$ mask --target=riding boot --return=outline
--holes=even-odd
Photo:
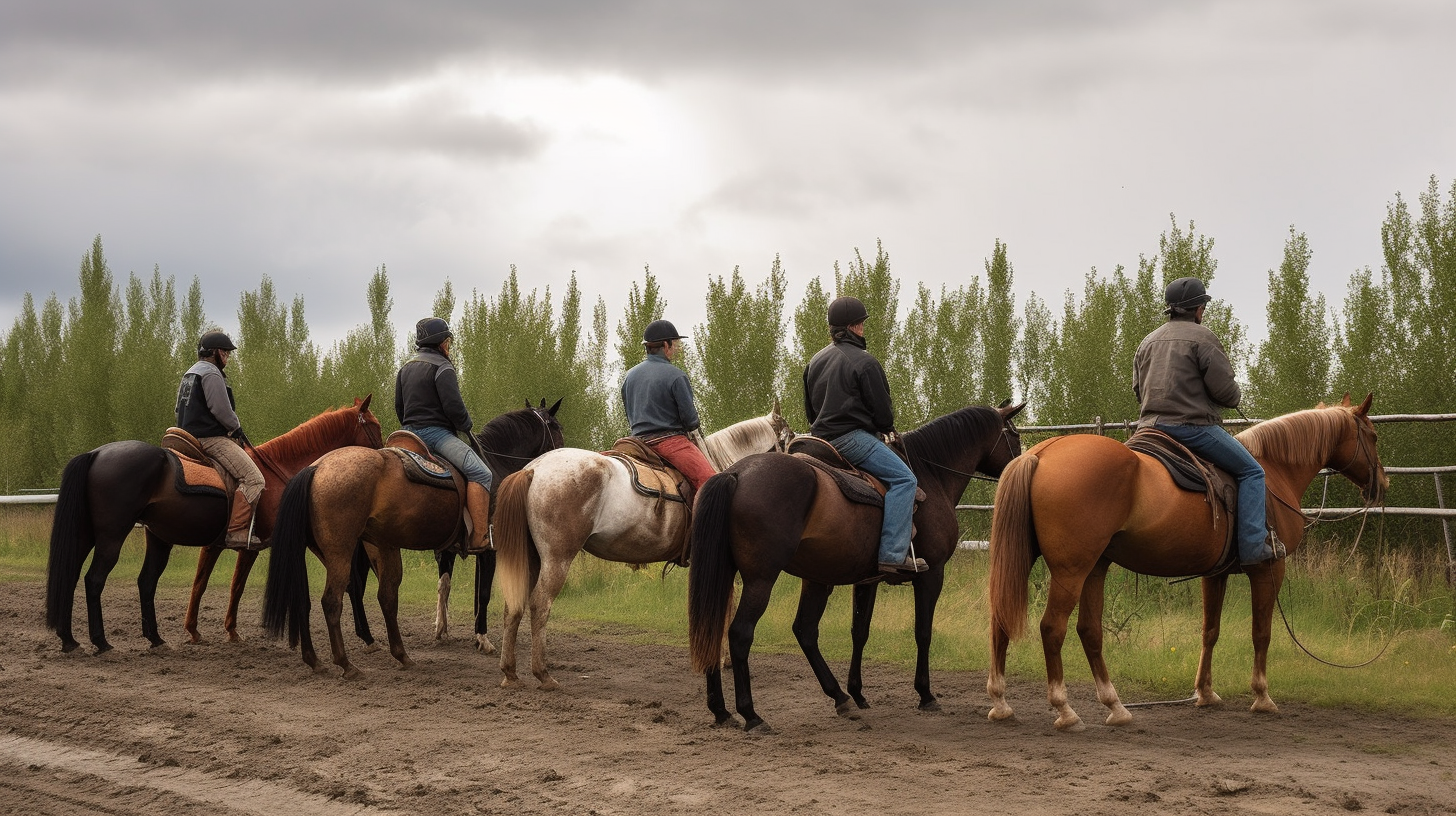
[[[484,486],[474,482],[468,482],[466,488],[466,508],[470,515],[472,530],[465,554],[475,555],[493,550],[489,535],[491,497],[490,493]]]
[[[251,534],[254,510],[241,490],[236,490],[234,496],[231,516],[223,545],[229,548],[238,549],[256,549],[260,547],[261,543],[257,537]]]

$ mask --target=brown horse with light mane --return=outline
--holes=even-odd
[[[1077,631],[1093,673],[1099,701],[1111,711],[1106,724],[1119,726],[1132,720],[1112,684],[1102,654],[1104,580],[1112,563],[1137,573],[1158,576],[1200,575],[1213,571],[1222,556],[1230,517],[1220,512],[1208,523],[1210,511],[1202,494],[1179,490],[1161,464],[1115,440],[1098,435],[1070,435],[1041,442],[1011,463],[1003,474],[996,494],[990,546],[991,664],[986,687],[994,703],[988,717],[1001,721],[1014,715],[1005,698],[1006,652],[1009,640],[1021,634],[1026,620],[1028,575],[1038,554],[1046,561],[1049,573],[1047,606],[1040,627],[1048,677],[1048,700],[1058,715],[1054,725],[1060,730],[1082,730],[1082,721],[1069,704],[1060,655],[1070,613],[1081,602]],[[1236,435],[1266,470],[1269,522],[1292,555],[1303,537],[1305,520],[1298,502],[1321,469],[1333,469],[1360,487],[1367,505],[1380,505],[1389,484],[1376,450],[1376,432],[1368,415],[1372,398],[1353,408],[1347,394],[1341,406],[1321,406],[1270,420]],[[1251,579],[1254,659],[1252,682],[1254,712],[1278,711],[1268,692],[1266,664],[1274,605],[1285,574],[1284,560],[1241,568]],[[1198,707],[1222,702],[1212,688],[1211,665],[1229,573],[1203,576],[1203,637],[1194,693]]]

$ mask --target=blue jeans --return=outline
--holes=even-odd
[[[1155,428],[1178,440],[1187,448],[1233,476],[1238,484],[1237,539],[1240,562],[1244,564],[1258,563],[1272,556],[1272,550],[1267,541],[1265,475],[1263,469],[1243,445],[1220,426],[1156,424]]]
[[[492,473],[471,447],[448,429],[435,426],[408,426],[402,429],[412,432],[421,438],[431,451],[443,458],[459,469],[468,481],[478,483],[490,490],[492,483]]]
[[[853,430],[832,440],[832,444],[847,460],[878,478],[885,484],[884,508],[878,558],[881,563],[901,563],[908,557],[911,541],[912,519],[917,482],[915,475],[899,456],[876,436],[863,430]]]

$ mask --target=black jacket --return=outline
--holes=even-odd
[[[469,432],[472,427],[472,420],[461,396],[455,369],[450,360],[436,348],[420,348],[399,370],[396,381],[395,412],[402,426],[443,427],[456,433]]]
[[[886,434],[894,430],[894,413],[886,376],[880,363],[865,347],[863,339],[850,333],[838,335],[834,342],[817,353],[804,371],[805,408],[813,436],[830,440],[856,429],[873,433]]]

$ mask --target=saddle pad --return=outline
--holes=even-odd
[[[665,464],[659,467],[650,465],[615,448],[601,454],[622,462],[626,467],[631,477],[634,490],[644,496],[687,504],[679,483],[684,479],[677,470]],[[619,445],[626,440],[619,440]]]
[[[400,461],[406,478],[412,482],[453,491],[457,491],[453,470],[447,466],[432,459],[428,459],[413,451],[397,447],[387,447],[382,449],[396,456]]]
[[[860,471],[851,472],[831,465],[808,453],[797,452],[792,455],[831,476],[845,498],[853,503],[883,508],[884,504],[882,485],[876,480],[870,483],[871,476]]]
[[[225,499],[227,495],[222,477],[214,466],[180,455],[174,450],[166,449],[167,454],[173,459],[175,477],[174,484],[176,491],[181,494],[211,496]]]

